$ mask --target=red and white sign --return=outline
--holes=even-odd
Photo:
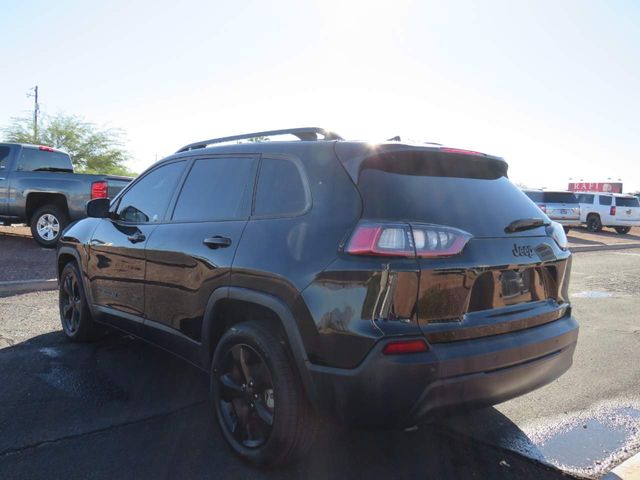
[[[570,182],[568,188],[569,191],[576,192],[595,192],[618,193],[622,193],[623,184],[620,182]]]

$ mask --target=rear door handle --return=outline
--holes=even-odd
[[[144,241],[146,238],[144,234],[140,232],[138,232],[134,234],[127,237],[128,240],[132,243],[138,243]]]
[[[212,249],[223,248],[229,247],[232,243],[232,240],[230,238],[219,236],[214,236],[212,237],[208,237],[203,240],[203,244]]]

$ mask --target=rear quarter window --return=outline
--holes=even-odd
[[[254,215],[260,217],[271,217],[292,216],[304,212],[308,203],[308,197],[300,170],[294,162],[286,159],[263,158],[259,174],[256,193]]]
[[[638,198],[624,197],[616,197],[616,204],[617,206],[626,207],[639,207],[640,205]]]

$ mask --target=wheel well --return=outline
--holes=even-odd
[[[214,322],[210,334],[210,349],[208,353],[209,362],[211,361],[216,347],[220,339],[229,328],[236,324],[250,320],[258,320],[268,322],[275,330],[283,341],[286,341],[286,335],[279,317],[274,311],[262,305],[247,301],[232,299],[224,299],[217,302],[213,314]]]
[[[45,205],[51,204],[60,207],[68,216],[68,210],[67,199],[63,194],[41,193],[32,193],[27,196],[26,207],[26,211],[27,223],[31,223],[31,218],[37,209]]]
[[[587,215],[587,219],[595,217],[599,218],[599,214],[597,213],[592,212]]]
[[[75,262],[76,260],[74,256],[70,254],[61,254],[58,258],[58,277],[59,279],[62,272],[62,271],[67,264],[71,262]]]

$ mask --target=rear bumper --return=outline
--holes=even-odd
[[[357,368],[351,370],[317,366],[310,367],[317,399],[316,404],[348,423],[375,425],[412,424],[442,409],[487,406],[496,404],[526,393],[547,384],[560,376],[571,366],[578,335],[578,325],[574,317],[568,317],[534,328],[485,338],[432,345],[429,352],[394,356],[382,355],[383,342],[378,343]]]
[[[578,227],[582,224],[579,218],[575,219],[570,219],[558,218],[550,217],[550,219],[564,226]]]

